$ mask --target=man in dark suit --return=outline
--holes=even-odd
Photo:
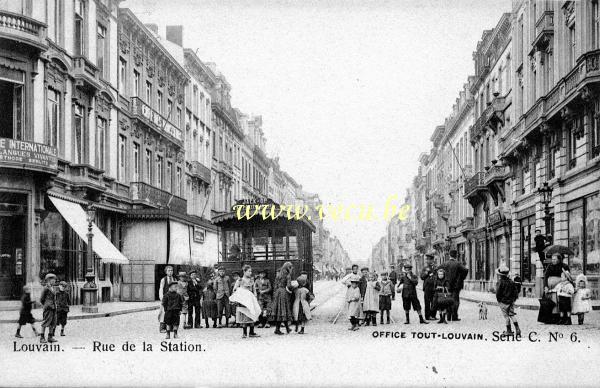
[[[189,272],[190,281],[188,282],[187,289],[189,299],[188,300],[188,320],[186,328],[200,328],[201,317],[200,296],[202,292],[202,286],[198,277],[196,269]]]
[[[436,313],[432,306],[435,293],[435,261],[434,256],[430,254],[426,254],[426,264],[422,271],[420,276],[423,281],[424,300],[425,308],[425,320],[435,320]]]
[[[398,278],[397,272],[395,270],[395,265],[393,264],[390,265],[390,270],[388,278],[392,283],[393,284],[392,291],[392,300],[395,300],[395,297],[396,291],[395,291]]]
[[[460,297],[459,295],[464,286],[464,280],[468,273],[468,269],[461,263],[457,261],[458,252],[455,250],[450,250],[450,259],[438,267],[445,270],[449,283],[449,292],[451,293],[454,300],[454,304],[452,309],[451,320],[454,321],[461,321],[458,317],[458,310],[460,301]]]

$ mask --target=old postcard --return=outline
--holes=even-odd
[[[431,386],[455,387],[522,386],[598,386],[600,375],[600,285],[600,1],[510,0],[0,0],[0,365],[2,386],[204,386],[208,387]]]

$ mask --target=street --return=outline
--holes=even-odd
[[[106,318],[74,320],[68,323],[65,337],[59,337],[60,352],[42,352],[22,344],[39,344],[28,326],[22,330],[25,339],[14,339],[15,324],[0,324],[3,381],[16,384],[23,381],[22,367],[30,364],[28,380],[46,384],[60,380],[62,384],[140,384],[141,379],[154,385],[167,384],[225,384],[236,373],[246,385],[309,385],[313,381],[330,385],[475,385],[487,376],[501,377],[506,385],[523,384],[554,385],[558,369],[557,353],[564,360],[596,360],[600,355],[600,336],[598,312],[589,313],[584,326],[545,326],[536,322],[537,311],[516,310],[524,333],[521,341],[500,342],[493,332],[504,330],[504,323],[498,307],[488,305],[488,321],[479,321],[476,303],[462,302],[460,310],[462,321],[443,325],[432,322],[427,325],[419,325],[416,313],[411,312],[411,324],[405,325],[400,299],[394,302],[392,313],[395,324],[364,327],[355,332],[347,331],[348,323],[345,309],[339,315],[336,324],[332,324],[343,304],[345,289],[343,285],[331,281],[315,283],[317,308],[305,334],[273,335],[273,329],[258,329],[261,338],[241,339],[241,329],[207,329],[181,330],[179,340],[164,341],[164,334],[159,334],[155,310]],[[578,374],[577,367],[561,368],[561,381],[574,381]],[[589,369],[589,379],[600,378],[598,369]],[[516,370],[528,370],[525,382],[522,374],[510,372]],[[487,362],[480,362],[483,355]]]

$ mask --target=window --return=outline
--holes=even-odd
[[[47,114],[46,137],[45,142],[46,144],[54,147],[58,147],[59,140],[60,122],[60,94],[56,91],[52,89],[48,88],[47,91]]]
[[[165,182],[165,190],[169,192],[171,191],[172,173],[172,163],[171,161],[167,161],[166,171]]]
[[[85,163],[85,159],[86,145],[85,141],[86,139],[85,132],[84,107],[78,104],[75,104],[73,110],[73,120],[74,144],[75,142],[74,151],[74,157],[73,159],[76,164],[80,164]]]
[[[127,138],[123,135],[119,135],[118,161],[118,180],[122,182],[125,181],[126,171],[126,161],[127,155],[126,151],[127,143]]]
[[[119,59],[118,87],[119,93],[124,94],[125,94],[126,87],[127,61],[121,57]],[[137,89],[135,93],[137,94]],[[138,75],[139,77],[139,72]]]
[[[140,88],[140,73],[136,70],[134,69],[133,73],[134,75],[134,82],[132,96],[134,97],[138,97]]]
[[[82,0],[75,0],[75,8],[74,12],[75,16],[74,25],[74,54],[77,56],[85,56],[85,2]]]
[[[192,109],[195,115],[199,114],[198,113],[198,90],[197,86],[194,86],[193,88],[193,92]]]
[[[598,113],[591,113],[590,123],[591,121],[590,134],[590,157],[593,158],[600,156],[600,116],[597,119]],[[600,105],[600,103],[596,104]]]
[[[105,155],[106,153],[105,144],[107,125],[107,120],[101,117],[97,117],[96,122],[96,158],[96,167],[103,170],[105,169]]]
[[[151,184],[151,186],[153,182],[152,169],[152,151],[148,149],[146,149],[145,160],[145,177],[146,183]]]
[[[108,66],[104,66],[108,63],[107,56],[107,29],[103,24],[98,23],[97,28],[97,44],[96,48],[97,54],[97,64],[99,71],[100,75],[104,78],[108,78]]]
[[[139,144],[134,142],[133,145],[133,180],[134,182],[138,182],[140,178],[140,146]]]
[[[579,119],[572,119],[569,124],[568,122],[567,129],[567,169],[570,169],[576,166],[577,162],[577,143],[578,137],[577,133],[579,132],[578,126],[581,125]]]
[[[145,95],[146,101],[145,101],[149,106],[153,106],[152,99],[152,83],[148,81],[146,81],[146,91]]]
[[[168,99],[167,102],[167,111],[166,113],[168,121],[172,121],[173,109],[173,103],[171,99]]]
[[[575,24],[574,24],[568,28],[568,45],[569,43],[568,52],[568,56],[570,68],[574,67],[575,63],[576,55],[576,31]]]
[[[0,115],[0,137],[16,139],[23,139],[23,87],[22,83],[16,83],[0,80],[0,106],[5,107],[11,107],[12,109],[8,108],[6,113]],[[19,75],[20,80],[23,80],[23,73],[17,72]]]
[[[163,93],[159,90],[157,90],[157,109],[159,113],[163,114]]]
[[[176,170],[176,186],[174,192],[174,194],[180,196],[181,185],[182,181],[182,172],[181,167],[178,166]]]
[[[183,126],[182,121],[182,109],[179,107],[177,107],[177,111],[176,120],[177,125],[180,129]]]
[[[600,11],[599,9],[598,0],[592,1],[592,49],[596,49],[600,48]]]
[[[162,189],[163,185],[163,157],[161,156],[157,156],[156,161],[156,167],[157,187]]]

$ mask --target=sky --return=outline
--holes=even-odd
[[[184,46],[196,50],[203,62],[214,62],[232,86],[232,105],[249,114],[262,115],[268,156],[279,156],[281,167],[309,192],[316,192],[325,203],[344,206],[357,205],[372,206],[377,221],[325,219],[325,224],[339,239],[353,261],[367,261],[374,244],[385,234],[386,223],[383,219],[386,201],[391,196],[398,195],[397,205],[401,205],[418,167],[418,155],[431,149],[430,137],[435,127],[443,123],[468,76],[474,73],[472,54],[484,30],[494,28],[502,14],[511,10],[511,0],[405,1],[309,1],[258,1],[127,0],[120,5],[130,8],[143,23],[157,23],[162,36],[166,25],[184,25]]]

